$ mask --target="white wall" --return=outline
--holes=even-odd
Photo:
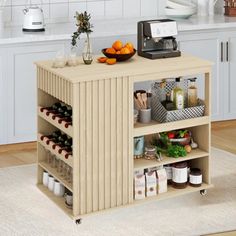
[[[155,16],[163,13],[163,9],[165,4],[165,0],[42,0],[45,19],[46,23],[65,22],[72,21],[76,10],[81,12],[85,10],[92,14],[93,19],[96,18],[118,18],[127,17],[150,16]],[[7,4],[4,10],[4,20],[6,25],[21,25],[23,21],[23,15],[22,10],[24,7],[27,0],[7,0]],[[32,0],[33,3],[40,4],[40,0]]]

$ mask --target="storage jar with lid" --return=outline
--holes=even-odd
[[[189,176],[189,182],[191,186],[196,187],[200,187],[202,183],[202,174],[200,169],[198,168],[191,168]]]
[[[188,168],[187,162],[180,162],[178,163],[174,163],[172,166],[172,185],[173,187],[178,189],[182,189],[187,187],[188,177]]]

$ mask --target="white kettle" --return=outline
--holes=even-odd
[[[30,0],[27,2],[28,7],[25,7],[25,9],[23,9],[24,17],[23,31],[26,32],[40,32],[45,31],[44,18],[43,12],[42,8],[37,6],[38,5],[32,5]],[[42,6],[42,2],[41,0],[41,4]]]

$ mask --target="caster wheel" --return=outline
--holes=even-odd
[[[200,194],[203,196],[205,196],[207,194],[207,190],[205,188],[204,190],[200,190]]]
[[[75,220],[75,222],[77,225],[82,223],[82,219],[79,219]]]

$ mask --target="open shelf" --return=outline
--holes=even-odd
[[[43,193],[51,200],[60,208],[69,216],[72,218],[74,218],[73,215],[73,210],[66,207],[65,203],[65,199],[62,197],[58,197],[54,195],[54,193],[49,190],[48,189],[48,188],[41,184],[37,184],[37,186],[42,193]]]
[[[165,193],[157,194],[156,196],[148,197],[145,198],[140,200],[134,200],[134,204],[142,203],[148,201],[154,201],[159,200],[166,199],[174,197],[179,196],[186,194],[195,192],[208,189],[213,187],[213,185],[211,184],[201,183],[203,184],[199,187],[193,187],[188,185],[185,189],[176,189],[171,186],[168,186],[168,191]]]
[[[184,161],[200,158],[209,156],[209,153],[202,150],[198,148],[199,149],[194,149],[185,157],[174,158],[172,157],[168,157],[164,155],[163,156],[163,160],[159,162],[160,161],[154,160],[147,160],[143,158],[139,159],[134,159],[134,171],[143,169],[150,168],[158,166],[170,164],[179,162]]]
[[[71,137],[73,137],[73,128],[74,127],[70,126],[67,128],[64,126],[65,122],[62,122],[60,125],[58,122],[59,118],[55,118],[55,120],[52,119],[53,114],[49,114],[49,116],[46,115],[46,111],[42,112],[41,111],[40,109],[43,107],[39,106],[38,109],[38,115],[45,120],[65,133]]]
[[[209,116],[205,116],[201,117],[183,120],[172,122],[165,123],[161,123],[152,120],[151,123],[147,124],[145,124],[139,123],[135,124],[133,131],[133,137],[138,137],[138,136],[154,134],[156,133],[170,131],[170,130],[174,130],[186,128],[203,125],[208,124],[209,124],[210,120]]]
[[[51,167],[48,163],[44,162],[39,162],[38,164],[46,171],[56,179],[62,184],[69,190],[72,192],[73,192],[73,190],[72,183],[70,183],[64,179],[64,178],[60,176],[58,172],[57,173],[56,169]]]
[[[53,154],[59,158],[71,167],[73,167],[73,156],[69,155],[68,159],[67,160],[63,154],[59,154],[57,150],[58,149],[54,149],[53,150],[52,145],[48,145],[43,141],[42,141],[40,137],[44,134],[40,134],[39,132],[38,137],[38,143],[44,147],[45,149],[49,151]]]

